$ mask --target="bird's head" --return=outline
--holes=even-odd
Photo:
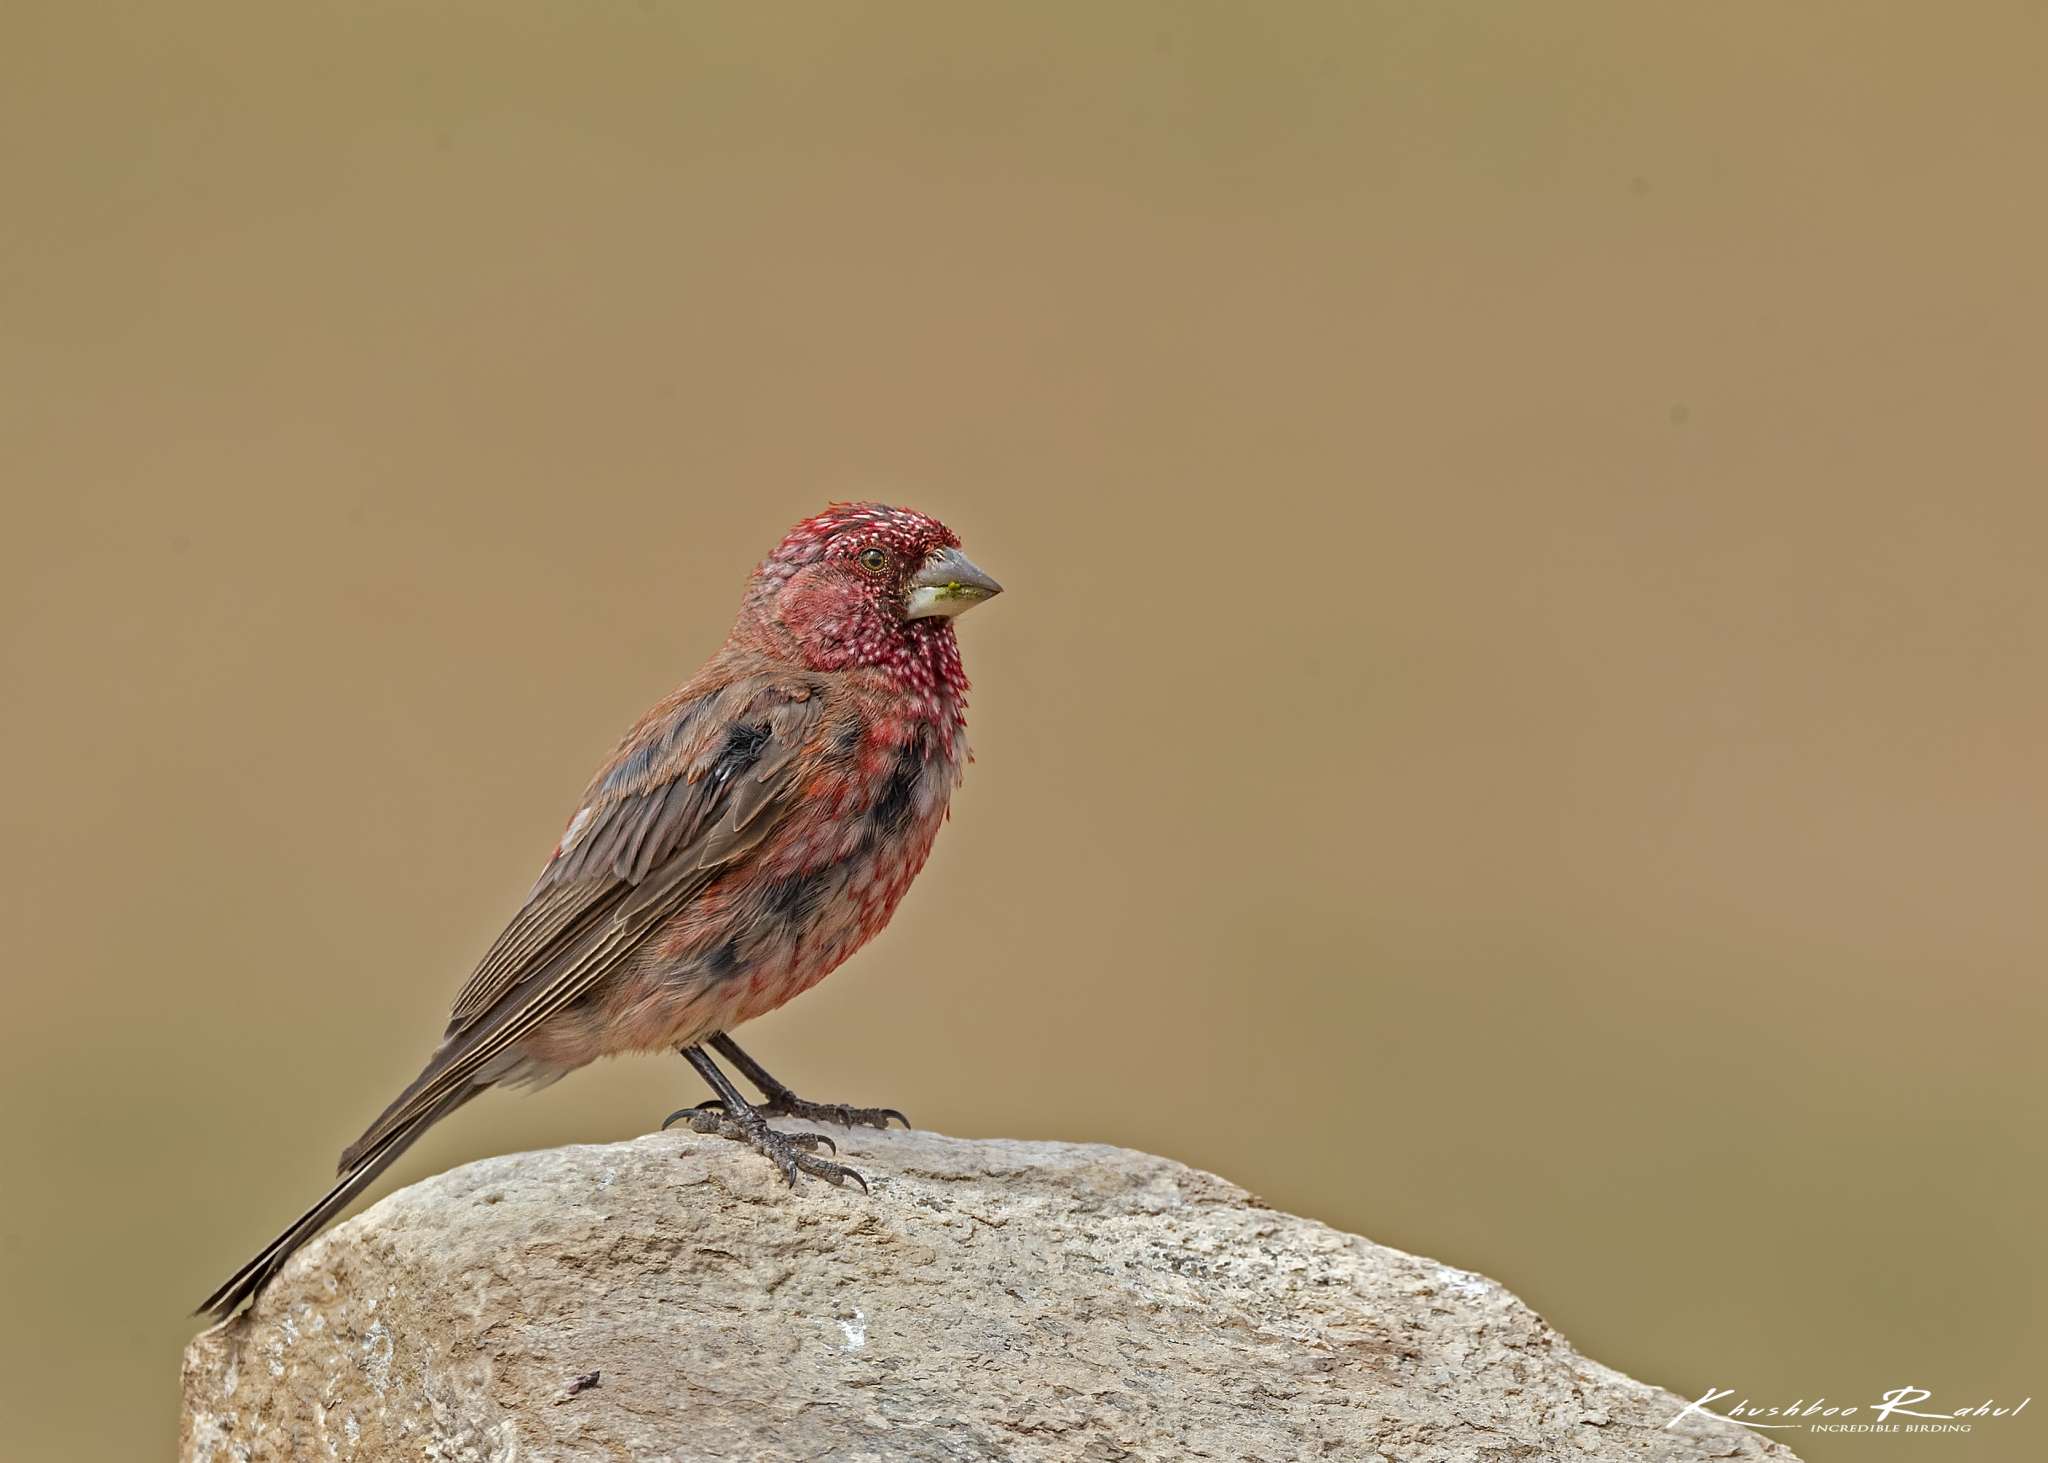
[[[941,522],[913,510],[873,503],[837,504],[795,526],[756,571],[742,618],[780,627],[811,668],[823,670],[868,665],[922,670],[936,654],[957,656],[950,620],[1002,591],[1000,585],[961,554],[958,537]]]

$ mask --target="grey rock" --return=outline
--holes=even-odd
[[[959,1140],[923,1132],[833,1134],[873,1186],[871,1196],[810,1182],[792,1192],[764,1159],[718,1139],[682,1132],[480,1161],[400,1191],[306,1247],[245,1314],[196,1337],[185,1354],[182,1447],[185,1460],[984,1459],[1791,1459],[1789,1451],[1734,1424],[1695,1416],[1667,1430],[1682,1401],[1581,1357],[1543,1320],[1495,1282],[1267,1208],[1230,1182],[1159,1157],[1097,1145]]]

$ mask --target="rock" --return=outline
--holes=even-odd
[[[1158,1157],[1095,1145],[955,1140],[930,1133],[834,1133],[874,1189],[869,1197],[811,1182],[791,1192],[765,1160],[726,1141],[685,1132],[480,1161],[397,1193],[309,1245],[245,1314],[196,1338],[185,1353],[182,1446],[185,1460],[982,1459],[1641,1459],[1793,1456],[1736,1424],[1694,1417],[1667,1431],[1681,1400],[1580,1357],[1547,1323],[1494,1282],[1275,1211],[1223,1180]]]

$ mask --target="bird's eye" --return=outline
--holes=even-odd
[[[864,569],[872,573],[879,573],[889,565],[889,556],[885,550],[875,547],[871,547],[862,551],[858,557],[858,561]]]

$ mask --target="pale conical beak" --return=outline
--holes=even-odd
[[[936,616],[953,617],[1001,592],[1001,585],[977,567],[957,549],[945,548],[933,552],[907,583],[906,618],[912,619]]]

